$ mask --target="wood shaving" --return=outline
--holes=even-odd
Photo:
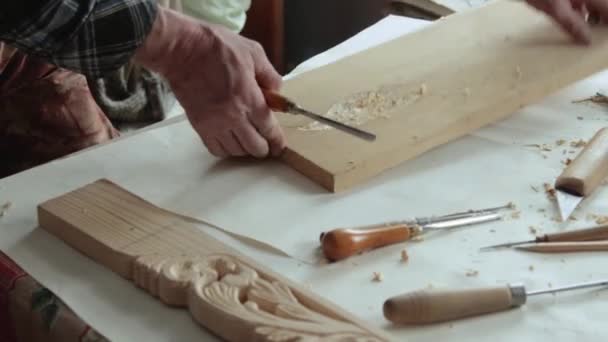
[[[508,208],[514,210],[517,208],[514,202],[509,202],[507,205]]]
[[[401,261],[405,263],[406,262],[409,260],[409,256],[406,250],[402,250],[401,253]]]
[[[544,186],[545,192],[547,196],[550,200],[554,200],[556,195],[556,190],[548,183],[544,183]]]
[[[0,217],[6,216],[5,215],[11,207],[12,206],[12,202],[8,201],[0,207]]]
[[[595,95],[587,98],[572,101],[572,103],[578,103],[589,102],[599,104],[608,104],[608,97],[598,92]]]
[[[416,236],[412,238],[411,241],[416,242],[420,242],[424,241],[424,237],[422,236]]]
[[[420,95],[424,95],[426,94],[428,90],[427,85],[423,83],[420,87],[419,92]]]
[[[383,274],[380,272],[373,272],[373,276],[372,281],[377,282],[381,282],[383,279]]]
[[[349,96],[332,106],[324,116],[343,123],[353,126],[359,126],[373,120],[381,118],[388,119],[391,111],[400,106],[411,104],[421,97],[421,88],[413,92],[408,85],[394,84],[392,85],[385,85],[371,91],[365,91],[356,93]],[[314,121],[297,129],[307,131],[329,130],[334,128],[333,127]]]
[[[572,160],[573,159],[568,158],[565,160],[561,162],[565,165],[566,165],[566,166],[571,164]]]
[[[520,214],[521,212],[519,211],[517,211],[513,213],[512,212],[511,217],[515,219],[519,219],[520,218]]]
[[[596,223],[601,225],[602,224],[608,223],[608,216],[600,216],[596,219],[595,223],[596,221]]]
[[[583,117],[581,116],[577,116],[578,121],[579,120],[583,120]]]
[[[515,72],[518,80],[521,80],[523,76],[523,73],[520,67],[521,66],[516,66]]]
[[[586,147],[587,143],[585,140],[581,139],[577,141],[572,141],[570,144],[571,147],[578,148]]]
[[[561,146],[565,144],[566,142],[566,140],[564,139],[560,139],[556,141],[556,145],[559,146]]]
[[[528,267],[529,271],[534,271],[534,267],[535,266],[531,265]]]
[[[533,191],[538,192],[539,192],[539,189],[536,187],[532,185],[530,186]]]
[[[529,226],[529,232],[533,235],[537,235],[538,231],[534,226]]]
[[[478,275],[479,273],[479,271],[475,270],[469,270],[464,274],[468,277],[474,277]]]
[[[546,209],[542,208],[538,208],[537,211],[542,213],[546,212]]]

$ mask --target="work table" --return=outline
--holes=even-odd
[[[601,253],[554,255],[532,254],[508,250],[481,253],[477,249],[491,244],[532,238],[530,226],[543,233],[593,225],[595,220],[590,214],[602,215],[608,212],[605,200],[608,192],[603,186],[573,215],[578,219],[567,224],[556,222],[556,205],[547,197],[542,184],[551,184],[564,166],[563,161],[578,150],[569,143],[590,137],[608,121],[604,107],[588,103],[572,103],[602,90],[608,80],[608,74],[599,74],[519,111],[507,119],[438,148],[389,171],[347,194],[330,194],[278,162],[244,163],[227,161],[216,163],[197,140],[182,115],[107,145],[95,147],[0,181],[0,202],[11,201],[13,205],[0,220],[0,249],[72,307],[80,316],[112,341],[188,341],[215,340],[212,336],[196,325],[185,311],[167,308],[113,273],[86,258],[36,226],[36,205],[100,178],[107,178],[162,207],[176,209],[203,220],[218,222],[233,215],[231,223],[262,232],[267,221],[292,223],[300,229],[274,231],[287,243],[315,254],[319,236],[308,236],[301,222],[326,226],[359,224],[417,216],[435,215],[514,203],[519,213],[499,222],[473,227],[435,238],[387,247],[333,264],[301,261],[264,248],[252,246],[209,225],[200,224],[201,229],[296,282],[310,286],[311,290],[373,325],[384,328],[398,340],[433,341],[442,340],[495,341],[597,341],[608,336],[603,317],[608,291],[581,292],[533,299],[522,309],[466,320],[423,327],[400,327],[389,324],[382,315],[382,304],[388,297],[418,288],[465,287],[521,282],[534,289],[608,277]],[[363,33],[298,67],[289,77],[428,24],[400,17],[388,17]],[[403,248],[410,254],[407,264],[400,261]],[[382,281],[373,281],[374,272],[383,273]],[[261,189],[266,189],[265,198],[256,197]],[[294,207],[300,199],[307,207]]]

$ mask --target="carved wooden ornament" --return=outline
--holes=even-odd
[[[79,251],[114,271],[168,305],[187,308],[196,321],[221,338],[231,341],[388,341],[389,337],[379,329],[371,327],[332,304],[275,273],[263,267],[195,227],[189,219],[155,206],[121,188],[108,180],[100,180],[43,203],[38,207],[39,225]]]

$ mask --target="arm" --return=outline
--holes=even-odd
[[[282,79],[267,59],[261,46],[220,26],[205,23],[158,6],[155,0],[22,0],[0,2],[0,39],[27,53],[40,56],[59,66],[80,72],[94,79],[117,69],[131,59],[166,78],[184,109],[191,124],[211,153],[217,156],[237,156],[252,155],[258,157],[280,154],[285,145],[283,133],[277,121],[266,104],[260,87],[277,91]]]

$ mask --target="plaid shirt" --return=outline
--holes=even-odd
[[[92,78],[98,78],[121,67],[128,62],[137,47],[143,42],[152,26],[158,10],[157,0],[0,0],[0,40],[12,45],[25,53],[41,57],[58,66],[78,72]]]

